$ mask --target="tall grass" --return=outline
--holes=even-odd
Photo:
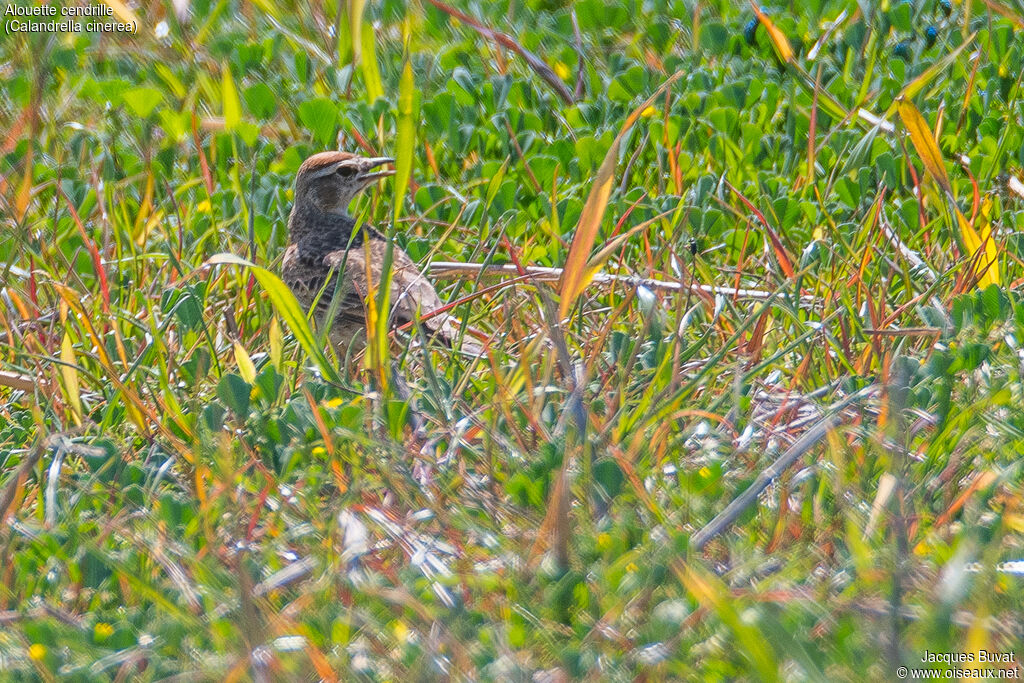
[[[4,204],[0,254],[0,673],[12,679],[485,679],[500,680],[885,679],[929,652],[1015,651],[1020,642],[1022,384],[1021,229],[1021,12],[1009,2],[893,3],[885,11],[831,0],[801,6],[589,1],[575,4],[193,3],[185,20],[161,4],[140,9],[137,37],[10,35],[0,48],[0,191]],[[437,287],[488,349],[479,359],[431,345],[414,328],[377,336],[379,352],[398,360],[414,394],[410,406],[354,359],[325,346],[276,276],[297,165],[322,147],[401,157],[409,183],[381,185],[352,207],[360,219],[387,231],[417,261],[476,263]],[[412,410],[427,423],[423,434],[410,428]]]

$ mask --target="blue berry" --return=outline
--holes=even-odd
[[[947,17],[951,14],[952,10],[952,5],[951,0],[940,0],[939,5],[943,12]]]
[[[932,25],[926,28],[925,33],[926,44],[926,48],[931,48],[935,43],[937,39],[938,35],[938,30],[936,26]]]
[[[893,49],[893,55],[909,62],[911,58],[911,53],[910,40],[897,43]]]
[[[756,34],[759,24],[759,19],[755,17],[747,23],[744,29],[744,37],[747,43],[752,46],[756,44]]]

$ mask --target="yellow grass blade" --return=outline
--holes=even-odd
[[[349,30],[352,41],[353,59],[353,64],[356,65],[360,64],[362,57],[362,20],[365,7],[365,0],[349,0],[348,7]]]
[[[975,229],[958,208],[954,207],[958,225],[962,239],[974,262],[974,272],[979,275],[978,285],[982,288],[987,287],[990,283],[998,285],[1000,281],[998,269],[998,249],[991,235],[987,220],[981,234]]]
[[[908,99],[904,98],[897,102],[897,110],[911,140],[913,145],[921,159],[927,172],[946,193],[951,195],[952,189],[941,153],[926,121],[914,104]]]
[[[15,214],[19,222],[24,219],[31,198],[33,183],[33,146],[29,145],[25,160],[25,167],[22,182],[15,199]]]
[[[899,105],[901,98],[908,100],[914,97],[942,72],[959,56],[962,51],[972,44],[977,34],[975,31],[964,42],[948,54],[928,68],[906,86],[886,112],[886,116],[890,115]]]
[[[278,316],[274,315],[271,320],[268,333],[269,341],[270,357],[273,367],[279,372],[281,372],[283,355],[283,340],[281,328]]]
[[[244,346],[236,340],[233,344],[234,355],[239,371],[239,375],[250,385],[254,383],[256,378],[256,369],[254,364]]]
[[[756,3],[752,1],[751,5],[760,22],[764,27],[770,38],[774,48],[779,57],[783,62],[788,64],[792,62],[794,58],[794,52],[785,35],[768,17],[760,8]]]
[[[998,249],[987,229],[983,239],[956,205],[949,177],[940,151],[933,135],[926,121],[914,104],[904,97],[897,102],[897,109],[913,145],[921,159],[926,171],[940,187],[948,199],[956,221],[961,240],[974,262],[975,273],[979,275],[979,283],[981,287],[999,283],[998,260]]]
[[[622,138],[647,107],[652,106],[656,99],[674,82],[681,76],[683,72],[676,72],[659,87],[656,92],[628,116],[605,156],[599,169],[580,217],[575,234],[568,253],[559,286],[561,298],[558,316],[564,317],[577,297],[588,284],[588,261],[600,227],[614,183],[616,166]]]
[[[390,282],[391,272],[389,263],[379,285],[379,291],[371,270],[371,259],[368,242],[364,240],[362,256],[367,286],[366,301],[367,333],[367,349],[364,357],[366,368],[376,375],[382,389],[387,387],[389,378],[386,368],[388,346],[387,311],[383,307],[389,305]]]
[[[225,129],[231,131],[237,127],[241,119],[241,106],[240,101],[230,67],[226,61],[222,67],[222,88],[223,110]]]
[[[70,336],[66,331],[63,336],[60,355],[61,359],[60,374],[68,399],[68,404],[74,424],[79,426],[82,422],[82,416],[78,372],[76,368],[76,360]]]

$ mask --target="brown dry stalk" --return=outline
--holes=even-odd
[[[601,273],[596,273],[589,284],[607,286],[616,284],[634,287],[643,287],[651,290],[675,292],[698,291],[718,295],[763,301],[773,298],[776,294],[766,290],[737,288],[696,283],[689,284],[680,282]],[[475,276],[519,276],[520,272],[514,264],[485,264],[454,262],[433,262],[429,268],[430,277],[437,279],[457,279]],[[558,281],[564,269],[551,267],[528,266],[524,268],[529,279],[535,282],[553,283]],[[803,304],[817,304],[821,301],[816,297],[804,295],[799,298]],[[785,298],[785,294],[779,294],[779,298]]]

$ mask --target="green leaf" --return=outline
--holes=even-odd
[[[616,461],[611,459],[604,459],[594,465],[593,474],[596,481],[605,491],[610,498],[613,498],[619,494],[622,488],[624,477],[622,470]]]
[[[262,120],[271,119],[277,108],[277,99],[273,91],[264,82],[259,82],[247,88],[244,92],[245,101],[248,109],[254,116]]]
[[[416,142],[417,104],[415,100],[415,83],[410,62],[406,60],[404,65],[399,85],[397,133],[395,145],[394,208],[394,220],[396,224],[400,217],[412,170],[413,160],[413,152]]]
[[[161,92],[153,88],[143,87],[138,87],[125,91],[122,95],[122,99],[132,110],[139,118],[147,118],[163,100],[163,96]]]
[[[232,411],[237,418],[244,418],[248,413],[250,402],[251,386],[240,376],[232,373],[224,376],[219,383],[216,391],[217,395]]]
[[[336,106],[331,100],[324,98],[318,98],[301,103],[299,110],[299,119],[306,127],[312,131],[316,140],[324,146],[330,146],[334,139],[338,112]]]
[[[375,36],[372,24],[365,22],[362,27],[362,41],[363,53],[361,61],[362,70],[367,92],[368,102],[373,103],[384,94],[381,76],[379,71],[375,49]]]
[[[894,27],[899,31],[904,33],[908,33],[912,31],[911,16],[911,4],[903,2],[897,2],[890,11],[888,16]]]

